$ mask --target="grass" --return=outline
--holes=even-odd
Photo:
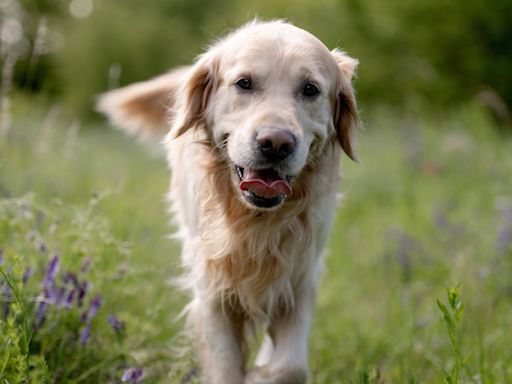
[[[466,109],[433,118],[417,115],[398,116],[384,110],[364,117],[366,128],[359,136],[359,165],[344,160],[343,199],[331,238],[327,266],[320,287],[310,346],[311,383],[512,383],[512,156],[512,139],[499,134],[495,126],[478,107],[468,105]],[[169,178],[163,156],[155,148],[138,143],[105,126],[85,125],[79,128],[60,114],[56,107],[42,108],[24,100],[16,103],[10,135],[0,140],[0,245],[4,278],[0,303],[9,305],[9,314],[0,318],[0,382],[65,382],[74,383],[119,382],[128,367],[144,369],[144,383],[175,383],[194,365],[181,335],[182,321],[176,319],[187,298],[170,286],[169,279],[179,273],[179,245],[166,238],[171,231],[164,198]],[[92,286],[82,307],[52,305],[44,323],[38,327],[34,322],[50,260],[58,254],[60,265],[54,286],[62,286],[66,273],[74,273]],[[96,295],[101,297],[101,306],[91,320],[90,339],[85,343],[79,342],[87,323],[82,320]],[[447,287],[464,302],[464,315],[455,315],[454,301],[445,301]],[[125,325],[121,333],[112,329],[107,319],[111,314]],[[92,260],[88,272],[80,271],[84,259]],[[24,285],[22,277],[29,267],[33,274]],[[455,316],[447,333],[446,313]]]

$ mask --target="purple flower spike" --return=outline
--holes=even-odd
[[[42,302],[39,302],[36,314],[36,322],[37,326],[38,326],[42,325],[46,317],[46,313],[48,306],[48,304],[44,301],[40,301]]]
[[[94,318],[98,311],[101,305],[101,297],[97,294],[92,300],[86,315],[86,321],[89,322]]]
[[[78,307],[81,307],[83,305],[83,301],[90,287],[90,285],[88,282],[84,281],[78,285],[78,294],[77,301]]]
[[[76,287],[78,287],[78,280],[76,274],[71,272],[69,272],[65,274],[63,278],[63,282],[66,284],[70,284]]]
[[[41,296],[44,300],[45,302],[54,304],[57,302],[58,296],[58,292],[52,287],[46,288],[48,287],[44,287],[42,290],[42,296]]]
[[[127,382],[136,384],[141,383],[141,381],[143,374],[144,373],[143,368],[128,368],[124,373],[121,379],[122,382]]]
[[[0,247],[0,265],[3,265],[4,263],[3,253],[4,254],[3,248]]]
[[[56,297],[55,301],[60,307],[65,306],[66,295],[65,288],[63,287],[57,287],[59,288],[55,290]]]
[[[50,288],[54,286],[55,282],[55,278],[59,268],[59,260],[58,256],[54,256],[50,261],[43,283],[43,287],[48,288]]]
[[[86,323],[90,323],[100,308],[101,304],[101,296],[97,295],[91,300],[91,305],[89,305],[89,309],[84,313],[80,317],[80,321],[83,323],[88,322]]]
[[[66,296],[65,302],[64,305],[68,309],[72,307],[73,302],[75,293],[75,290],[71,289]]]
[[[26,269],[25,270],[22,276],[22,283],[25,285],[30,277],[33,275],[33,271],[30,267]]]
[[[88,323],[82,331],[80,337],[80,344],[83,345],[84,345],[89,341],[90,337],[90,333],[91,323]]]
[[[118,319],[118,318],[111,314],[109,314],[108,317],[108,322],[114,332],[118,334],[122,334],[124,331],[125,326],[124,322]]]
[[[81,323],[90,323],[97,313],[101,305],[101,297],[97,294],[91,301],[88,310],[82,313],[80,319]]]

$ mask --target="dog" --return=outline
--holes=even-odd
[[[308,338],[325,245],[335,212],[340,178],[340,160],[343,152],[355,161],[353,130],[360,124],[352,81],[358,62],[338,49],[330,50],[313,35],[289,23],[278,21],[254,21],[218,40],[190,66],[177,69],[153,79],[108,92],[100,96],[96,109],[108,116],[112,124],[136,136],[162,138],[172,175],[169,198],[182,244],[182,262],[185,272],[180,281],[183,287],[192,292],[192,299],[186,309],[188,326],[196,343],[203,383],[212,384],[293,384],[306,382],[308,375]],[[263,328],[264,335],[253,366],[247,367],[251,343],[255,343]]]

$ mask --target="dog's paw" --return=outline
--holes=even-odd
[[[250,370],[245,377],[244,384],[305,384],[307,379],[307,371],[301,368],[289,369],[291,368],[274,370],[269,366],[261,366]]]

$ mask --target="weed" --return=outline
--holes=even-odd
[[[458,332],[458,326],[464,312],[464,305],[461,300],[461,284],[447,290],[448,298],[448,307],[439,300],[437,300],[437,305],[443,314],[443,318],[448,332],[453,352],[454,363],[451,370],[443,370],[445,381],[449,384],[458,384],[459,382],[460,374],[464,367],[465,359],[462,354]]]

